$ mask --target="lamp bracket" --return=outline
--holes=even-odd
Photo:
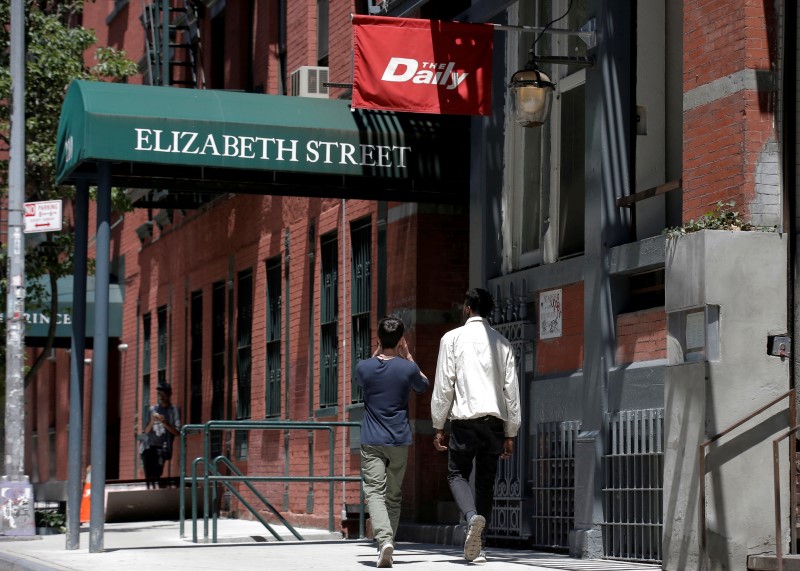
[[[539,55],[533,57],[534,61],[541,63],[547,63],[561,65],[567,65],[583,67],[592,67],[595,60],[593,56],[586,57],[574,56],[537,56]]]
[[[583,40],[589,50],[597,47],[596,24],[596,18],[590,18],[577,30],[528,26],[514,26],[508,25],[492,24],[495,30],[528,33],[548,34],[573,36],[578,37]]]

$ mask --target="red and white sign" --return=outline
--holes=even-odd
[[[30,233],[56,231],[62,230],[62,200],[51,200],[53,201],[30,202],[24,204],[24,233]]]
[[[354,35],[354,69],[352,106],[356,108],[441,114],[491,115],[491,96],[493,33],[495,28],[490,24],[471,24],[430,20],[357,15],[353,17]]]

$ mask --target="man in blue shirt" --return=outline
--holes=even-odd
[[[372,523],[373,532],[379,551],[377,567],[382,568],[392,567],[393,544],[398,525],[401,507],[402,483],[407,464],[408,448],[412,441],[408,415],[408,403],[410,389],[420,394],[427,390],[429,382],[414,361],[408,349],[404,336],[404,326],[401,320],[387,316],[379,322],[378,329],[379,345],[372,358],[360,361],[356,368],[356,380],[363,392],[365,408],[361,431],[361,455],[364,489]]]

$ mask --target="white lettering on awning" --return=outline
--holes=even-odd
[[[217,136],[210,134],[204,136],[197,132],[183,131],[173,131],[167,132],[157,129],[135,128],[136,140],[134,151],[196,155],[210,155],[262,161],[317,163],[347,165],[357,165],[384,168],[407,168],[407,156],[413,149],[409,146],[363,144],[357,145],[343,142],[320,140],[310,140],[306,143],[304,155],[298,149],[300,141],[296,139],[288,139],[231,135],[227,134]]]

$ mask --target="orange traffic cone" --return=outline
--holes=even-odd
[[[91,474],[91,466],[88,466],[86,472],[85,483],[82,496],[80,508],[80,522],[81,524],[90,522],[91,486],[91,482],[90,478]]]

